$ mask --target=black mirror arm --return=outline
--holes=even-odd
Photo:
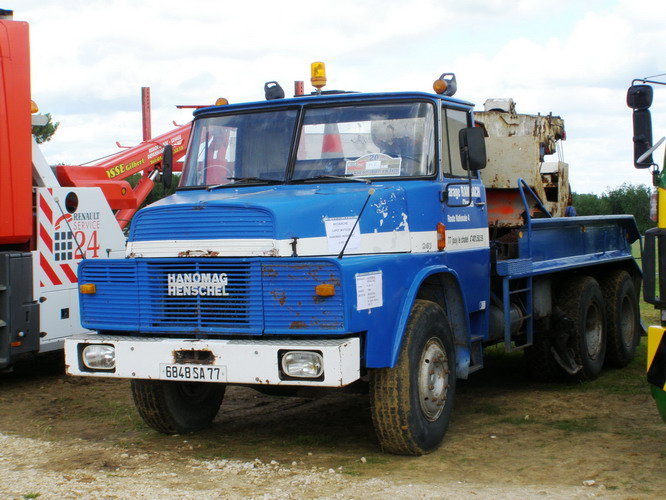
[[[163,150],[162,167],[162,182],[166,190],[172,186],[173,172],[173,145],[166,145]]]

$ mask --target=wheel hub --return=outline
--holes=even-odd
[[[449,384],[449,377],[450,371],[447,356],[440,340],[436,338],[431,338],[426,344],[423,350],[419,366],[418,381],[419,398],[422,411],[427,420],[434,421],[438,419],[444,408],[446,401]]]
[[[592,303],[587,312],[585,323],[585,342],[590,359],[596,359],[600,354],[603,348],[603,326],[601,313],[597,303]]]

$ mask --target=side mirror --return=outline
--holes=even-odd
[[[172,145],[164,145],[162,164],[162,182],[165,189],[169,189],[172,185],[173,171],[173,149]]]
[[[649,109],[653,100],[653,88],[649,85],[632,85],[627,92],[627,105],[633,109],[633,131],[634,153],[634,164],[636,168],[647,168],[653,165],[654,163],[651,153],[646,158],[641,158],[652,146],[652,132],[651,115]]]
[[[653,101],[653,88],[649,85],[632,85],[627,92],[627,106],[633,109],[647,110],[651,105]]]
[[[459,132],[459,142],[462,166],[465,170],[472,171],[476,171],[485,168],[487,160],[486,154],[485,139],[483,129],[479,127],[462,128]]]

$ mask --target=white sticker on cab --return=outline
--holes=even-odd
[[[374,271],[376,272],[360,273],[355,275],[356,280],[357,306],[358,311],[370,309],[383,306],[382,275],[382,271]]]

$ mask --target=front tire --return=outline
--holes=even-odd
[[[217,414],[221,405],[226,387],[225,384],[150,380],[132,379],[131,384],[132,394],[135,405],[142,419],[152,428],[164,434],[181,434],[195,432],[209,426]]]
[[[395,368],[372,369],[370,373],[370,394],[373,423],[382,449],[387,452],[404,455],[421,455],[433,451],[441,444],[449,423],[454,403],[456,386],[455,353],[452,333],[446,315],[440,306],[430,301],[417,300],[412,309]]]

